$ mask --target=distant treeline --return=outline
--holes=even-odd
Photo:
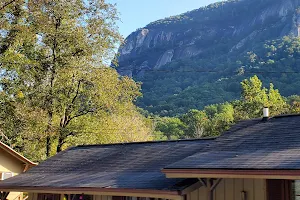
[[[216,136],[227,130],[232,125],[236,122],[242,120],[262,117],[262,111],[264,107],[269,107],[272,116],[283,114],[300,113],[300,96],[294,95],[286,98],[280,95],[279,90],[275,89],[272,83],[268,88],[264,88],[260,79],[256,76],[254,76],[241,82],[242,90],[242,94],[239,100],[237,100],[220,104],[214,104],[205,106],[203,110],[190,109],[187,113],[173,117],[160,117],[156,116],[155,119],[156,124],[155,133],[156,139],[174,139],[195,138]]]

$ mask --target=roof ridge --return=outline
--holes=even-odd
[[[278,118],[291,117],[300,117],[300,113],[297,113],[293,114],[286,114],[278,115],[271,117],[271,119],[274,118]]]
[[[213,140],[217,138],[218,137],[206,137],[204,138],[198,138],[188,139],[170,140],[163,140],[151,141],[133,142],[116,143],[106,144],[100,144],[82,145],[78,145],[70,148],[70,149],[77,148],[91,147],[106,146],[126,145],[143,144],[147,144],[164,143],[169,143],[182,142],[195,141],[199,141],[204,140],[202,141],[209,140]]]
[[[293,114],[283,114],[272,116],[269,117],[269,119],[277,118],[292,117],[300,117],[300,113],[295,113]],[[262,120],[264,118],[262,117],[255,117],[257,118],[246,119],[242,119],[237,121],[236,124],[243,122],[246,122],[258,120]]]

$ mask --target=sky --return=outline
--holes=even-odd
[[[111,3],[116,3],[118,11],[120,14],[121,22],[118,23],[119,28],[120,32],[123,36],[125,38],[132,32],[139,28],[141,28],[145,26],[151,22],[167,17],[179,14],[199,8],[211,4],[220,0],[107,0]]]

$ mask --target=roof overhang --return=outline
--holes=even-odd
[[[261,170],[255,169],[251,170],[231,169],[163,169],[162,172],[165,173],[167,178],[240,178],[263,179],[278,179],[299,180],[300,178],[300,170],[273,170],[265,169]]]
[[[7,145],[3,143],[0,140],[0,148],[2,149],[12,156],[25,164],[26,164],[26,168],[32,167],[37,165],[38,164],[31,161],[17,152]]]
[[[99,188],[81,187],[73,188],[61,187],[57,188],[53,187],[24,187],[20,186],[16,187],[12,187],[0,186],[0,190],[3,191],[11,192],[15,191],[22,192],[43,193],[64,194],[83,194],[81,193],[95,195],[118,196],[123,196],[140,197],[161,198],[179,200],[183,200],[183,196],[182,196],[180,191],[157,190],[143,189],[131,189],[109,188]]]

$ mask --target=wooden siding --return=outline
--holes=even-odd
[[[141,197],[143,198],[136,197],[132,197],[128,198],[129,197],[123,199],[138,200],[166,200],[168,199],[159,198],[155,198]],[[95,195],[94,194],[93,200],[113,200],[113,197],[111,196]],[[37,199],[32,199],[35,200]]]
[[[105,196],[95,195],[93,199],[96,200],[112,200],[112,196]]]
[[[241,191],[245,191],[247,195],[246,200],[266,200],[266,181],[261,179],[223,179],[216,188],[214,192],[214,196],[213,200],[241,200]],[[203,186],[191,192],[186,195],[186,200],[208,200],[207,188]],[[113,200],[112,196],[94,195],[93,200]],[[131,200],[168,200],[162,198],[158,199],[158,198],[145,198],[132,197]],[[30,193],[28,200],[37,200],[37,193]]]
[[[20,173],[23,172],[24,168],[25,165],[20,161],[9,154],[5,151],[1,149],[0,150],[0,172],[13,172],[14,174],[15,175]]]
[[[126,199],[135,200],[170,200],[172,199],[157,198],[153,198],[141,197],[143,198],[135,197],[131,197]],[[112,196],[98,195],[93,195],[93,200],[113,200],[113,197]],[[29,196],[28,200],[38,200],[38,193],[29,193],[28,196]],[[63,199],[64,198],[60,199],[63,200]]]
[[[242,200],[241,197],[241,191],[245,191],[247,196],[246,199],[249,200],[266,200],[266,181],[262,179],[223,179],[217,187],[213,193],[214,195],[214,200]],[[188,194],[187,195],[187,200],[207,200],[208,198],[207,194],[207,190],[204,186]]]
[[[38,194],[36,193],[28,193],[28,200],[37,200],[37,198]]]
[[[24,164],[20,161],[12,156],[2,149],[0,147],[0,175],[2,171],[3,172],[12,172],[14,176],[24,171]],[[17,192],[10,192],[10,193],[7,198],[9,200],[22,200],[23,196],[23,193]]]

